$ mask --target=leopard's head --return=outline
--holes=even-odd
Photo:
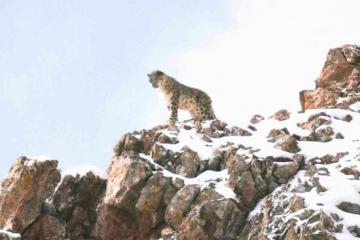
[[[147,74],[149,78],[150,83],[151,83],[154,88],[158,88],[160,83],[166,75],[161,71],[160,70],[156,70],[154,71],[149,74]]]

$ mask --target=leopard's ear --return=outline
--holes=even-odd
[[[162,71],[158,70],[157,69],[156,74],[159,76],[165,75],[164,74]]]

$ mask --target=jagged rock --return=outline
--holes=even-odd
[[[297,195],[294,195],[290,200],[290,208],[291,212],[295,212],[304,208],[305,206],[305,200],[304,198]]]
[[[25,231],[21,238],[23,240],[32,240],[36,239],[47,240],[65,240],[66,238],[66,233],[65,226],[58,218],[48,215],[46,215],[36,220],[34,224],[32,224],[30,228]]]
[[[291,224],[289,224],[284,237],[284,240],[297,240],[298,238],[297,233],[295,227]]]
[[[285,135],[279,139],[275,145],[275,148],[281,149],[281,150],[292,153],[296,153],[302,150],[298,147],[298,143],[296,139],[292,136],[288,135]]]
[[[338,107],[348,109],[351,104],[359,100],[356,96],[356,92],[360,87],[360,69],[358,57],[359,55],[359,46],[351,45],[345,45],[339,48],[331,49],[328,54],[325,64],[319,78],[316,82],[316,90],[305,90],[300,92],[300,100],[303,110],[315,108],[332,107]],[[339,102],[337,101],[340,97],[345,100]]]
[[[182,153],[180,155],[175,161],[174,166],[175,164],[175,171],[182,176],[187,177],[195,177],[197,174],[200,168],[200,159],[197,153],[192,150],[188,147],[187,146],[182,149]]]
[[[294,160],[288,163],[284,164],[277,164],[274,166],[273,175],[277,178],[277,182],[281,183],[282,184],[286,183],[291,176],[295,174],[300,167],[301,163],[303,159],[304,158],[300,157],[298,158],[294,158]]]
[[[105,196],[102,202],[98,205],[97,210],[98,215],[97,220],[91,235],[92,236],[98,239],[110,240],[123,239],[128,239],[140,237],[145,237],[141,234],[148,234],[147,230],[139,231],[139,221],[136,212],[136,204],[141,195],[141,191],[144,187],[147,181],[153,174],[150,165],[143,159],[136,155],[123,154],[120,156],[114,157],[108,169],[108,178]]]
[[[155,143],[152,147],[151,152],[150,154],[154,161],[155,162],[162,166],[166,167],[171,158],[171,154],[172,155],[170,151],[166,149],[163,146],[156,144]]]
[[[185,214],[189,212],[191,209],[190,207],[192,202],[194,201],[198,194],[199,194],[200,190],[199,186],[195,185],[188,185],[178,191],[172,199],[169,204],[166,210],[165,219],[166,223],[173,227],[175,229],[179,230],[183,218]]]
[[[145,237],[150,235],[152,230],[164,222],[165,213],[166,209],[177,190],[176,188],[172,186],[172,182],[170,178],[165,178],[161,172],[156,172],[146,183],[144,187],[141,191],[140,196],[136,204],[137,218],[138,218],[139,226],[141,226],[141,236]]]
[[[225,156],[224,155],[224,151],[216,150],[215,150],[210,158],[208,162],[208,170],[218,171],[219,170],[224,168],[224,160]]]
[[[92,232],[92,236],[94,239],[105,240],[131,239],[136,239],[139,228],[136,219],[135,212],[131,205],[128,209],[124,208],[120,208],[114,207],[110,205],[104,204],[100,204],[97,208],[98,215],[97,222]]]
[[[300,92],[300,99],[301,105],[303,110],[315,108],[326,107],[334,106],[336,103],[337,98],[338,99],[339,95],[337,92],[333,92],[329,90],[322,88],[318,88],[315,90],[304,90]]]
[[[108,170],[109,179],[108,177],[106,192],[104,199],[104,203],[110,205],[121,207],[126,207],[135,203],[140,194],[140,191],[145,184],[146,181],[152,174],[151,168],[149,164],[137,156],[123,155],[124,156],[115,157],[112,161]]]
[[[210,239],[236,239],[244,222],[246,217],[245,213],[241,211],[233,200],[227,199],[226,200],[214,201],[207,201],[202,204],[197,206],[191,210],[181,225],[181,232],[176,238],[180,240],[193,239],[205,240]]]
[[[360,47],[355,45],[345,45],[342,50],[345,57],[348,63],[359,65],[360,65]]]
[[[93,173],[94,172],[88,172],[87,174],[81,177],[78,175],[75,177],[71,175],[65,176],[61,184],[53,197],[53,203],[56,210],[62,220],[67,223],[66,230],[67,236],[73,239],[89,238],[97,217],[96,209],[105,192],[106,181]]]
[[[241,196],[243,203],[247,206],[252,206],[256,197],[256,190],[255,183],[250,170],[250,166],[244,161],[247,159],[242,156],[236,155],[230,157],[227,161],[227,165],[228,171],[230,175],[229,181],[229,185],[234,189],[234,192]]]
[[[52,193],[60,179],[61,178],[59,170],[57,168],[58,162],[54,160],[38,161],[30,159],[26,157],[21,157],[16,160],[5,180],[2,182],[0,190],[0,224],[4,229],[8,229],[17,232],[21,232],[41,215],[42,204]]]
[[[283,110],[280,110],[273,115],[272,118],[273,118],[279,121],[283,121],[289,119],[290,115],[290,113],[285,109],[281,109]]]

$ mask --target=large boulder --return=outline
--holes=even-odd
[[[50,160],[40,161],[20,156],[10,170],[9,174],[2,183],[0,189],[0,224],[3,228],[17,232],[21,232],[38,218],[41,214],[43,204],[47,198],[51,196],[54,190],[61,178],[60,172],[57,168],[58,162],[55,160]]]
[[[343,45],[345,46],[329,50],[325,64],[319,77],[316,82],[316,90],[305,90],[300,92],[300,101],[303,110],[317,108],[331,107],[344,108],[348,109],[351,104],[360,100],[359,94],[357,94],[360,88],[360,46],[352,45]]]
[[[104,195],[106,184],[106,180],[96,175],[92,172],[89,172],[83,176],[78,175],[76,176],[69,175],[65,176],[61,184],[58,188],[53,197],[53,204],[61,220],[66,223],[66,231],[68,236],[73,239],[89,238],[93,227],[96,221],[97,215],[96,209],[100,201]]]

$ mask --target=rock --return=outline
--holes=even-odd
[[[336,206],[343,211],[354,214],[360,215],[360,205],[358,204],[353,203],[349,202],[342,202]]]
[[[338,139],[344,139],[344,136],[340,133],[336,133],[335,138]]]
[[[281,149],[281,150],[292,153],[296,153],[302,150],[298,147],[298,143],[297,141],[294,137],[289,135],[284,135],[286,136],[281,137],[277,142],[275,146],[275,148]]]
[[[230,131],[231,136],[252,136],[252,134],[248,131],[238,127],[232,127]]]
[[[290,113],[285,109],[281,110],[280,110],[273,115],[272,118],[273,118],[279,121],[283,121],[289,119],[290,115]]]
[[[358,62],[359,50],[359,46],[351,45],[345,45],[339,48],[331,49],[328,54],[326,61],[319,78],[316,82],[316,90],[305,90],[300,92],[300,100],[303,110],[315,108],[336,107],[348,109],[353,102],[360,101],[356,97],[356,92],[359,88],[360,80],[360,67]]]
[[[210,142],[208,143],[212,142],[211,138],[207,137],[209,136],[203,135],[202,135],[201,139],[206,142]]]
[[[345,57],[347,62],[353,64],[360,65],[360,47],[355,45],[344,45],[342,49],[342,51]]]
[[[256,124],[260,122],[265,119],[263,116],[257,114],[253,116],[250,120],[250,121],[252,124]]]
[[[350,122],[354,119],[353,118],[350,114],[346,114],[346,115],[340,118],[336,117],[335,118],[339,120],[341,120],[346,122]]]
[[[183,218],[190,210],[191,203],[195,200],[200,191],[200,187],[196,185],[188,185],[178,191],[172,199],[169,204],[166,210],[165,216],[165,220],[167,224],[168,224],[175,229],[179,230]]]
[[[217,149],[217,150],[214,151],[208,162],[208,170],[218,171],[224,168],[224,152]]]
[[[305,208],[305,199],[297,195],[294,195],[290,200],[290,209],[292,213],[293,211],[293,213],[302,209]]]
[[[337,100],[339,96],[339,93],[335,92],[333,92],[324,88],[318,88],[315,90],[304,90],[300,92],[300,99],[301,105],[303,110],[309,109],[329,107],[331,106],[335,106]]]
[[[346,175],[352,175],[355,177],[353,178],[358,180],[360,176],[360,171],[356,169],[356,167],[354,166],[352,167],[346,167],[341,170],[341,172],[345,174]]]
[[[338,162],[340,159],[348,154],[347,152],[342,152],[344,153],[337,153],[336,155],[332,155],[328,154],[323,156],[319,158],[315,158],[310,160],[311,163],[314,164],[330,164]]]
[[[206,201],[202,204],[192,209],[181,225],[181,231],[177,237],[177,239],[183,240],[188,239],[197,239],[201,240],[214,239],[236,239],[245,220],[245,213],[241,211],[233,201],[228,199],[217,201]]]
[[[330,116],[323,112],[321,112],[310,116],[306,122],[300,123],[297,125],[300,127],[307,130],[313,131],[317,129],[319,127],[325,125],[329,125],[332,123],[331,118]]]
[[[332,127],[324,127],[326,128],[322,128],[316,131],[314,131],[307,137],[301,140],[312,141],[323,142],[327,142],[332,140],[332,136],[334,135],[334,131],[333,131]]]
[[[218,130],[220,131],[224,131],[226,126],[227,126],[227,123],[223,122],[222,122],[219,120],[213,120],[210,124],[210,129],[212,129],[214,131]]]
[[[81,177],[78,174],[76,177],[69,175],[65,176],[61,184],[53,197],[53,203],[56,210],[62,220],[67,223],[66,229],[67,235],[73,239],[89,238],[93,227],[96,222],[97,215],[96,209],[105,192],[106,180],[103,179],[91,172]]]
[[[152,175],[151,166],[150,168],[149,164],[139,157],[138,156],[122,155],[113,159],[108,170],[108,178],[106,191],[104,199],[104,203],[112,206],[123,207],[125,208],[130,205],[133,205],[137,200],[140,195],[140,192],[148,178]]]
[[[273,174],[277,179],[277,181],[281,184],[283,184],[287,182],[289,178],[295,174],[298,170],[300,168],[301,160],[294,160],[294,161],[284,164],[276,164],[274,167]]]
[[[30,159],[26,157],[19,157],[12,167],[8,175],[2,183],[0,190],[0,225],[5,229],[11,230],[15,232],[21,232],[41,215],[42,204],[52,193],[61,178],[59,170],[57,168],[58,162],[54,160],[39,161]]]
[[[349,231],[354,237],[359,238],[360,238],[360,227],[359,227],[355,225],[356,226],[349,226],[348,229]]]
[[[256,197],[256,190],[255,183],[250,170],[250,166],[244,161],[247,159],[242,156],[236,155],[230,157],[226,162],[228,170],[230,176],[229,181],[229,186],[233,189],[236,194],[240,195],[244,204],[249,207],[254,205],[254,201]]]
[[[182,152],[178,158],[175,161],[174,165],[176,166],[175,169],[176,173],[182,175],[180,176],[189,177],[193,177],[197,176],[197,174],[200,168],[200,159],[197,153],[190,149],[189,147],[185,146],[182,150]]]
[[[97,208],[98,216],[96,224],[93,230],[92,235],[93,239],[106,240],[131,239],[136,239],[139,229],[136,218],[134,209],[133,204],[126,208],[120,208],[105,204],[100,204]]]
[[[283,136],[288,135],[290,134],[288,130],[285,128],[283,129],[273,129],[268,133],[267,138],[269,138],[274,142],[278,140],[283,137]]]
[[[36,239],[47,240],[65,240],[66,238],[66,232],[64,224],[57,218],[49,215],[45,215],[33,223],[30,228],[25,231],[21,238],[23,240],[32,240]]]
[[[173,137],[170,137],[165,134],[162,133],[158,138],[157,140],[159,143],[166,144],[177,144],[179,142],[177,138]]]
[[[97,220],[92,232],[91,236],[97,239],[105,239],[109,240],[124,239],[130,239],[142,237],[142,234],[148,233],[149,229],[144,229],[144,231],[139,231],[139,223],[141,222],[138,218],[136,211],[136,204],[141,196],[141,191],[146,185],[146,183],[153,174],[150,166],[145,159],[141,158],[137,155],[123,153],[121,156],[114,157],[108,169],[108,180],[105,195],[102,201],[97,207]]]
[[[139,232],[141,237],[145,238],[150,235],[153,230],[160,224],[164,222],[165,212],[166,209],[177,190],[176,188],[172,186],[172,182],[170,178],[165,178],[161,172],[156,172],[147,182],[143,189],[141,191],[140,196],[136,204],[136,208],[138,221],[141,228],[138,232]]]
[[[291,225],[293,224],[289,224],[289,225],[286,231],[285,235],[284,240],[297,240],[298,238],[296,230],[294,226]]]
[[[138,152],[140,151],[144,153],[148,154],[151,148],[154,143],[156,138],[155,131],[153,130],[144,130],[139,134],[141,135],[139,140],[140,142],[140,146]],[[126,143],[125,145],[125,150],[126,148]],[[176,141],[175,139],[174,141]]]

